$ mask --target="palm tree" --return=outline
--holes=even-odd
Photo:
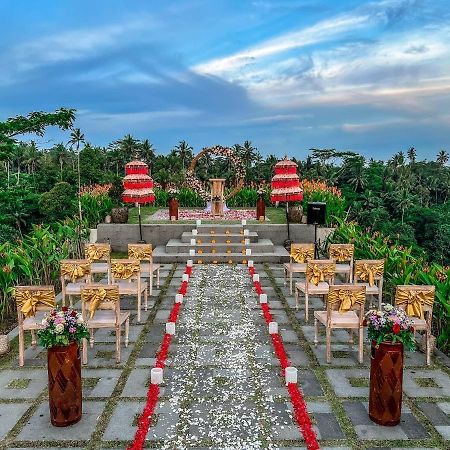
[[[437,155],[437,157],[436,161],[440,166],[444,166],[449,160],[449,153],[446,151],[445,150],[441,150]]]
[[[57,160],[59,164],[60,170],[60,181],[63,181],[63,168],[64,162],[66,162],[68,158],[68,154],[67,150],[64,145],[61,143],[55,146],[52,150],[52,152]]]
[[[414,199],[412,195],[405,189],[401,189],[400,191],[394,198],[396,205],[400,210],[401,208],[401,222],[403,225],[404,221],[404,215],[405,211],[414,205]]]
[[[127,134],[121,139],[113,143],[113,146],[117,148],[119,152],[121,158],[121,162],[123,165],[127,162],[136,157],[140,147],[140,142],[129,134]]]
[[[256,153],[257,149],[253,147],[250,141],[246,140],[243,145],[244,146],[240,146],[240,156],[246,168],[249,169],[254,161],[256,156]]]
[[[414,147],[410,147],[407,151],[407,155],[410,162],[410,164],[411,164],[415,163],[417,154],[416,150]]]
[[[79,211],[80,223],[82,220],[81,197],[80,198],[81,192],[81,184],[80,161],[80,144],[85,142],[85,137],[79,128],[72,130],[70,135],[70,139],[68,143],[71,147],[76,146],[77,159],[78,181],[78,195]]]
[[[31,141],[27,147],[26,152],[26,159],[25,164],[27,165],[27,169],[28,173],[34,175],[34,173],[36,169],[37,164],[40,158],[40,154],[35,142]]]
[[[140,157],[142,161],[143,161],[150,166],[152,162],[155,157],[155,151],[153,147],[153,143],[152,145],[147,138],[140,145]]]
[[[181,140],[174,148],[175,152],[181,160],[182,166],[183,171],[184,171],[187,164],[187,163],[191,161],[193,157],[193,152],[192,154],[193,147],[191,147],[185,140]]]

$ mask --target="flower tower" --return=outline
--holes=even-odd
[[[142,238],[141,212],[140,208],[141,204],[151,203],[155,201],[155,197],[153,189],[153,181],[149,174],[148,165],[141,161],[136,160],[125,164],[125,177],[123,181],[124,191],[122,195],[123,201],[127,203],[135,203],[138,207],[139,225],[140,239],[139,243],[145,243]]]

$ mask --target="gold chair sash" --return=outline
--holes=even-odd
[[[16,290],[14,296],[18,306],[21,307],[21,311],[26,317],[30,317],[35,316],[36,312],[36,308],[38,304],[42,304],[54,308],[55,306],[55,296],[53,291]]]
[[[84,263],[61,263],[61,275],[70,278],[74,283],[77,279],[81,278],[90,273],[90,266],[88,262]]]
[[[303,247],[301,246],[297,247],[293,245],[291,249],[290,257],[297,263],[301,263],[301,264],[305,263],[308,258],[314,259],[314,248],[308,247]]]
[[[93,244],[86,246],[86,257],[91,261],[106,259],[109,255],[110,251],[109,247],[104,245],[98,245]]]
[[[400,306],[401,305],[405,305],[405,311],[407,315],[424,319],[424,315],[423,306],[426,305],[431,307],[434,302],[434,291],[426,291],[422,290],[420,291],[405,289],[398,289],[396,295],[396,304]]]
[[[112,273],[114,278],[126,280],[131,278],[135,274],[137,274],[140,270],[140,266],[138,261],[135,263],[122,263],[118,262],[112,263],[111,268]]]
[[[350,247],[338,246],[336,247],[332,246],[334,247],[330,247],[330,258],[335,260],[339,262],[344,262],[349,261],[352,259],[353,255],[353,249]]]
[[[355,273],[360,279],[364,281],[368,281],[370,287],[375,286],[375,277],[379,276],[379,277],[383,275],[384,269],[384,263],[374,264],[364,263],[362,264],[357,264],[355,268]]]
[[[82,292],[82,300],[89,303],[90,319],[93,319],[98,308],[101,303],[105,301],[117,302],[119,299],[119,294],[117,289],[111,289],[97,288],[95,289],[84,289]]]
[[[351,310],[356,304],[360,305],[364,305],[366,297],[365,292],[360,290],[352,290],[340,289],[338,290],[330,290],[328,297],[328,301],[332,304],[339,302],[340,303],[338,311],[342,314]]]
[[[147,260],[151,259],[152,255],[152,248],[149,246],[129,246],[128,250],[128,254],[129,258],[141,260]]]
[[[330,264],[312,264],[307,266],[307,280],[317,286],[319,282],[328,280],[332,278],[334,274],[334,266]]]

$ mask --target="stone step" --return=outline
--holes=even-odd
[[[212,250],[215,249],[217,253],[227,254],[227,250],[231,250],[231,253],[240,254],[246,248],[252,249],[252,253],[269,253],[274,251],[274,245],[270,239],[262,239],[257,242],[251,242],[247,245],[240,243],[232,243],[216,242],[218,243],[205,242],[201,244],[197,244],[195,247],[196,253],[199,249],[205,254],[212,254]],[[174,254],[181,253],[189,254],[189,251],[192,247],[189,242],[183,242],[178,239],[170,239],[166,246],[166,253]]]
[[[239,234],[245,228],[249,228],[246,226],[244,227],[240,224],[202,224],[197,227],[194,224],[193,228],[197,228],[199,234],[210,234],[212,230],[215,234],[226,234],[226,231],[229,231],[230,233]]]
[[[233,263],[241,263],[245,260],[251,259],[256,263],[267,262],[278,263],[289,262],[289,253],[281,246],[273,246],[273,251],[269,252],[255,253],[252,251],[252,256],[246,256],[241,253],[233,253],[229,254],[225,253],[219,253],[213,254],[209,253],[197,254],[193,257],[189,256],[189,246],[187,246],[184,252],[172,253],[166,252],[166,247],[162,246],[159,246],[154,249],[153,254],[154,261],[157,263],[185,263],[188,259],[192,259],[196,264],[199,260],[203,263],[213,263],[215,260],[218,263],[228,263],[230,260]]]
[[[231,234],[215,233],[216,234],[199,233],[196,237],[189,232],[183,232],[180,240],[184,243],[190,243],[191,239],[196,239],[196,241],[200,241],[203,243],[212,242],[210,241],[214,240],[218,243],[226,243],[227,240],[229,240],[233,243],[240,243],[244,238],[243,234],[229,233]],[[256,242],[258,239],[258,234],[255,232],[250,232],[245,238],[249,238],[251,242]]]

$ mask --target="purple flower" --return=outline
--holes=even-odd
[[[74,327],[69,327],[69,333],[75,333],[76,332],[76,328]]]

